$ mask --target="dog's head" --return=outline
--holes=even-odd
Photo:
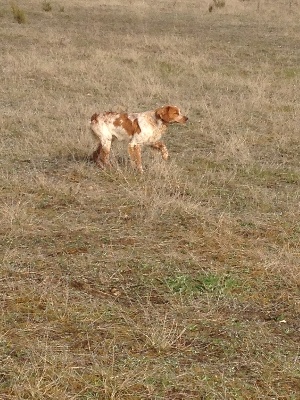
[[[155,114],[156,118],[160,119],[165,123],[184,123],[188,121],[188,117],[184,116],[181,112],[179,108],[176,106],[167,105],[159,108],[155,111]]]

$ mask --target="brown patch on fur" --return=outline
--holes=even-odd
[[[104,112],[103,115],[104,117],[108,117],[113,115],[117,115],[117,113],[112,111],[106,111],[108,112]]]
[[[97,123],[98,121],[99,114],[95,113],[94,113],[91,118],[91,123]]]
[[[133,120],[132,123],[133,128],[136,134],[137,133],[139,134],[141,131],[140,126],[139,126],[137,118]]]
[[[137,118],[132,121],[128,118],[128,114],[127,113],[123,113],[113,122],[114,126],[118,127],[122,127],[127,133],[130,136],[134,135],[136,133],[140,133],[141,131],[140,127],[139,126]]]

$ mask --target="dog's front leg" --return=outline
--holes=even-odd
[[[129,155],[131,160],[131,164],[134,166],[136,166],[139,172],[141,173],[145,172],[143,170],[142,164],[141,153],[141,149],[140,145],[135,145],[129,144],[128,149]]]
[[[152,144],[151,145],[152,148],[156,150],[160,151],[163,159],[166,160],[168,159],[169,155],[167,148],[163,142],[159,141]]]

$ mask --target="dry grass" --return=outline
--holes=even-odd
[[[298,399],[300,395],[299,344],[300,320],[299,283],[299,121],[299,15],[296,2],[276,2],[258,1],[229,1],[214,13],[208,13],[208,2],[184,1],[67,1],[62,3],[33,1],[15,3],[26,15],[26,24],[14,24],[10,2],[0,4],[1,33],[0,168],[1,261],[0,400],[90,399]],[[146,174],[138,177],[130,168],[126,153],[120,145],[114,149],[112,171],[98,171],[87,159],[94,145],[87,128],[87,120],[96,111],[112,109],[147,110],[168,102],[180,105],[190,118],[188,126],[172,127],[166,138],[172,159],[167,164],[145,149]],[[45,4],[52,8],[44,12]]]
[[[26,16],[24,11],[16,5],[12,3],[11,6],[11,11],[14,19],[17,23],[21,24],[26,22]]]

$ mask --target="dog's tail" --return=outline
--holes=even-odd
[[[99,125],[98,125],[100,114],[94,113],[91,118],[89,122],[90,131],[91,131],[93,137],[99,140],[101,136],[101,133],[99,129]]]
[[[89,121],[91,125],[98,123],[99,114],[95,113],[92,115],[92,116],[90,121]]]

